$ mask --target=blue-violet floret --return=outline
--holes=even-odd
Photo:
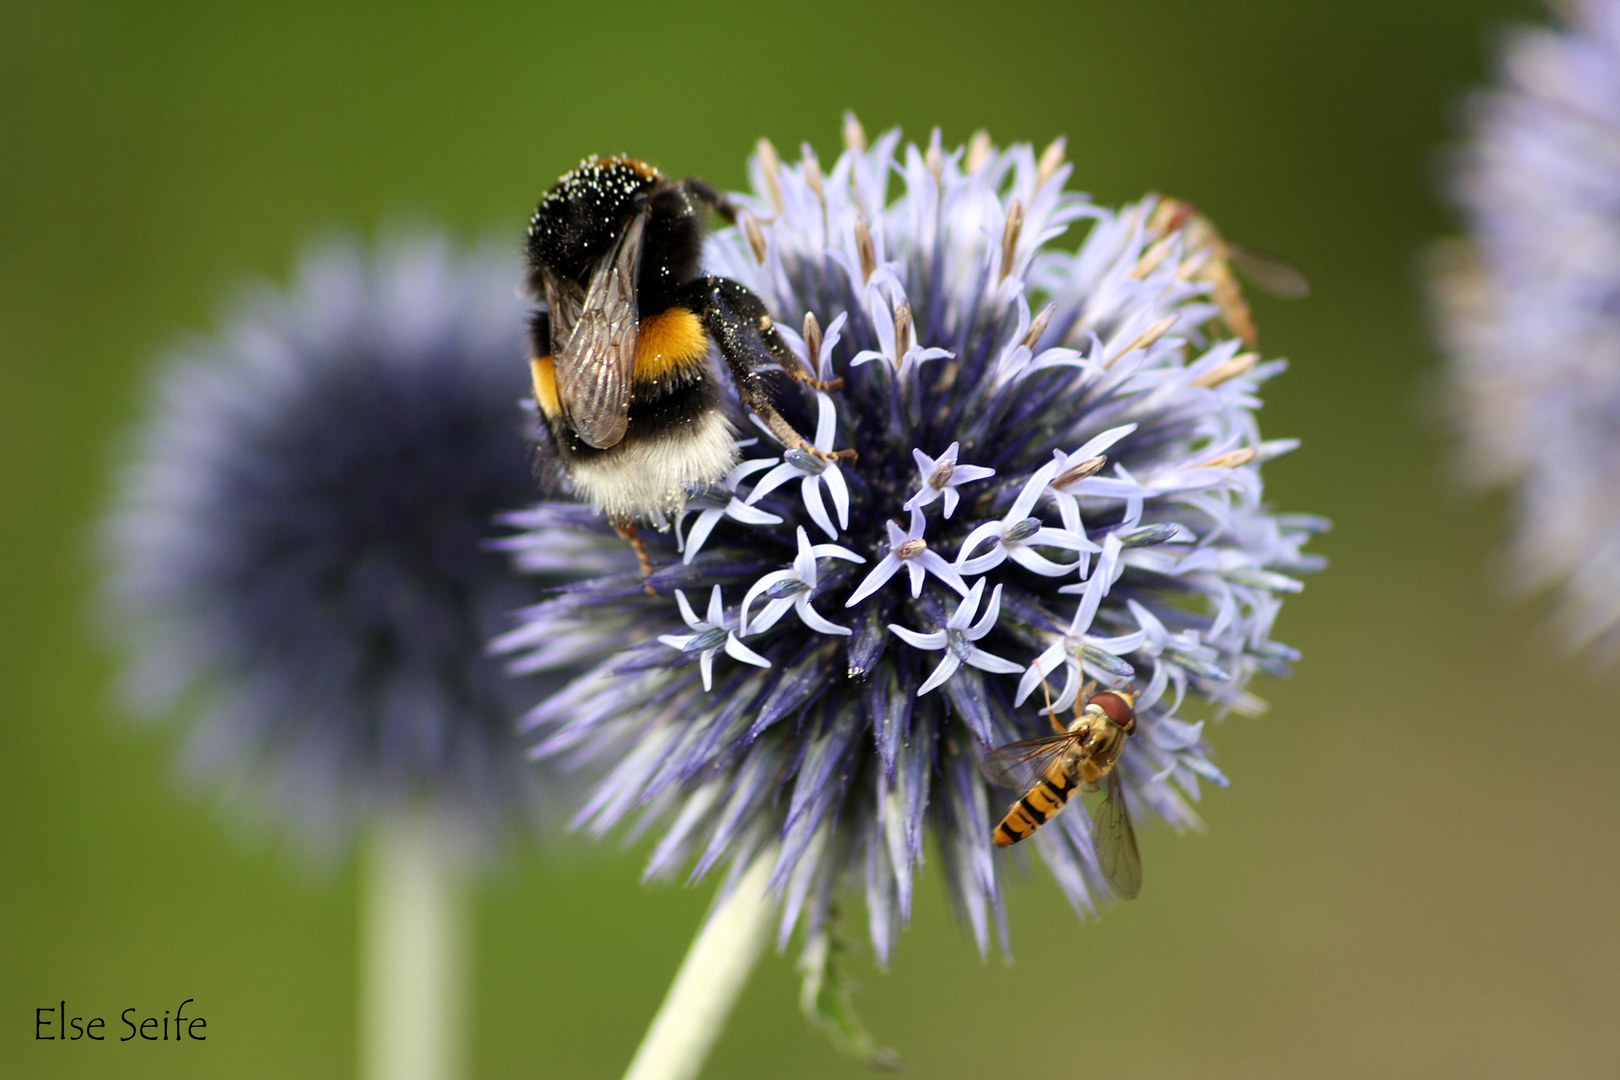
[[[511,574],[506,556],[488,548],[496,514],[532,498],[531,451],[521,410],[524,311],[511,286],[517,260],[488,251],[460,253],[442,238],[426,235],[386,242],[373,251],[343,239],[310,250],[287,291],[265,287],[245,299],[217,336],[199,337],[158,369],[150,417],[137,432],[104,532],[111,618],[129,650],[124,684],[142,710],[188,715],[187,763],[253,812],[330,851],[365,817],[421,802],[490,838],[515,822],[533,819],[546,785],[525,764],[510,715],[568,676],[590,639],[570,636],[535,643],[526,665],[536,676],[511,679],[486,649],[512,609],[540,598],[548,585],[612,568],[591,543],[552,542],[553,565],[524,580]]]
[[[1437,291],[1456,419],[1469,478],[1482,485],[1503,485],[1512,496],[1517,524],[1501,578],[1516,591],[1552,594],[1555,620],[1572,647],[1590,647],[1595,660],[1620,660],[1620,329],[1615,298],[1620,295],[1620,157],[1620,0],[1576,0],[1565,6],[1567,28],[1519,31],[1511,37],[1502,59],[1501,86],[1475,97],[1469,112],[1471,140],[1459,158],[1454,191],[1467,217],[1470,237],[1443,249]]]
[[[1263,707],[1245,688],[1255,671],[1284,675],[1295,653],[1269,639],[1280,598],[1321,562],[1299,548],[1325,521],[1274,514],[1262,502],[1260,466],[1295,444],[1261,442],[1254,419],[1260,386],[1283,369],[1218,336],[1219,313],[1199,268],[1224,255],[1155,217],[1156,197],[1111,211],[1067,191],[1061,141],[1039,157],[1027,144],[998,151],[981,135],[964,148],[903,146],[893,130],[870,144],[850,120],[844,151],[828,173],[810,151],[786,165],[762,142],[738,225],[711,238],[706,267],[754,290],[825,389],[783,390],[783,411],[820,451],[855,450],[857,458],[830,460],[792,450],[744,462],[719,492],[695,492],[684,542],[646,534],[655,567],[645,592],[631,551],[602,519],[568,503],[547,503],[511,517],[521,560],[543,567],[586,543],[613,570],[556,592],[501,644],[521,659],[585,622],[602,650],[591,670],[525,717],[537,756],[600,763],[610,770],[576,820],[599,834],[638,814],[637,830],[665,822],[647,874],[700,876],[725,859],[735,875],[761,853],[774,858],[783,942],[799,922],[816,935],[842,888],[860,889],[880,961],[906,920],[930,829],[956,906],[984,949],[994,928],[1004,940],[1003,883],[1017,856],[994,851],[989,830],[1012,796],[991,792],[978,767],[987,748],[1051,730],[1032,693],[1063,669],[1055,710],[1069,710],[1086,680],[1137,687],[1139,724],[1118,766],[1132,811],[1191,826],[1201,780],[1224,785],[1199,723],[1181,716],[1191,697],[1213,704],[1213,715]],[[1037,833],[1032,842],[1080,913],[1106,894],[1084,813],[1068,812]],[[700,621],[684,597],[707,589],[711,607]],[[1053,242],[1080,223],[1088,228],[1076,251]]]

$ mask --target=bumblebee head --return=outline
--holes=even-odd
[[[530,292],[539,299],[545,295],[543,276],[548,272],[584,287],[601,260],[613,252],[621,236],[646,203],[652,191],[663,181],[654,167],[627,157],[589,158],[558,180],[536,209],[530,225],[527,240]]]

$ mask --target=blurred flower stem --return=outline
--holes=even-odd
[[[363,888],[364,985],[362,989],[361,1080],[456,1080],[463,1075],[463,1015],[467,904],[461,872],[442,822],[430,810],[422,809],[379,817],[373,833]]]
[[[695,1080],[768,941],[777,905],[768,893],[768,884],[779,853],[774,846],[759,855],[729,893],[715,906],[688,952],[667,995],[625,1075],[625,1080]]]

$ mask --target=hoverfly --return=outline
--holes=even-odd
[[[1284,259],[1226,241],[1217,231],[1211,222],[1190,203],[1164,196],[1159,202],[1148,225],[1150,231],[1164,238],[1182,229],[1186,253],[1191,257],[1202,251],[1207,252],[1201,262],[1188,261],[1188,279],[1208,284],[1227,330],[1251,348],[1256,347],[1258,334],[1249,306],[1232,271],[1233,266],[1260,288],[1286,299],[1298,299],[1308,295],[1310,286],[1305,274]]]
[[[1098,781],[1107,778],[1106,795],[1092,812],[1093,841],[1102,873],[1114,893],[1124,899],[1135,899],[1141,888],[1140,855],[1116,765],[1127,739],[1137,726],[1134,705],[1138,695],[1130,689],[1095,692],[1095,683],[1088,682],[1081,694],[1085,707],[1076,706],[1074,720],[1066,726],[1049,711],[1055,735],[1011,743],[992,750],[981,763],[983,774],[995,785],[1024,792],[993,830],[994,845],[1008,847],[1029,836],[1064,807],[1075,790],[1096,791]]]

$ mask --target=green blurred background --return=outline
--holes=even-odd
[[[1304,436],[1305,450],[1267,469],[1277,506],[1331,515],[1339,528],[1316,544],[1335,564],[1285,607],[1278,634],[1306,654],[1292,682],[1256,684],[1275,707],[1264,719],[1230,718],[1213,736],[1233,788],[1206,796],[1207,835],[1146,834],[1144,895],[1082,925],[1039,870],[1010,899],[1017,964],[982,960],[949,917],[933,867],[889,973],[863,972],[862,1010],[877,1035],[910,1058],[915,1077],[1596,1077],[1620,1073],[1620,807],[1613,792],[1617,699],[1539,637],[1533,612],[1499,603],[1488,571],[1503,506],[1450,495],[1431,405],[1434,367],[1414,270],[1421,245],[1456,224],[1435,193],[1458,96],[1486,78],[1500,29],[1541,15],[1529,2],[950,4],[910,10],[838,1],[808,6],[585,5],[428,8],[53,4],[0,11],[0,889],[0,1075],[23,1077],[349,1077],[355,1070],[357,900],[354,867],[311,873],[271,843],[247,840],[172,778],[172,737],[128,726],[110,704],[111,659],[89,634],[87,532],[108,497],[108,471],[157,353],[183,333],[211,329],[218,304],[243,277],[282,279],[312,232],[424,218],[516,243],[531,207],[552,180],[586,153],[623,151],[736,188],[756,136],[835,158],[841,110],[921,140],[936,123],[953,145],[983,125],[1001,142],[1068,136],[1077,185],[1110,204],[1156,189],[1197,201],[1232,238],[1288,256],[1311,275],[1316,293],[1300,304],[1255,300],[1267,352],[1293,358],[1261,417],[1268,436]],[[709,890],[638,885],[643,850],[593,852],[575,840],[550,853],[519,852],[477,894],[472,1076],[615,1077],[627,1062],[707,903]],[[799,1019],[790,959],[764,963],[704,1075],[717,1078],[862,1076]],[[189,996],[209,1022],[206,1045],[34,1042],[33,1009],[65,999],[90,1014],[159,1013]]]

